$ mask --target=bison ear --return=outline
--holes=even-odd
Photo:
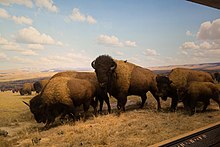
[[[95,61],[96,60],[92,61],[91,65],[95,70]]]
[[[115,68],[116,70],[117,65],[114,61],[113,64],[110,68],[110,69],[112,72]]]

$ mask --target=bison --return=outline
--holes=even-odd
[[[84,121],[90,105],[90,104],[93,106],[95,114],[96,112],[97,102],[94,101],[94,97],[96,93],[96,89],[92,81],[84,80],[85,79],[80,79],[65,77],[57,77],[52,79],[51,78],[49,82],[48,83],[44,88],[41,93],[30,100],[30,109],[31,111],[34,115],[35,120],[39,123],[44,122],[42,123],[46,123],[45,128],[48,128],[50,124],[54,122],[56,117],[60,115],[71,114],[75,114],[75,108],[81,105],[83,105],[84,113]]]
[[[182,87],[178,92],[179,98],[183,101],[185,109],[190,109],[190,113],[192,116],[195,112],[196,103],[199,101],[203,102],[204,104],[202,112],[204,112],[209,104],[210,104],[210,99],[212,99],[218,103],[218,104],[220,108],[220,92],[216,84],[209,82],[202,82],[192,81],[194,82],[190,82],[186,87]]]
[[[126,61],[114,60],[110,56],[106,55],[102,55],[98,57],[91,63],[91,65],[95,70],[96,75],[100,85],[105,92],[109,92],[109,94],[113,96],[117,99],[118,103],[117,106],[120,111],[122,110],[125,111],[125,107],[127,100],[127,96],[132,95],[137,95],[141,97],[142,101],[141,106],[140,105],[141,109],[144,105],[147,98],[146,94],[149,90],[157,100],[158,108],[159,109],[161,108],[159,98],[156,94],[157,90],[156,83],[156,74],[149,70],[133,64]]]
[[[36,93],[40,93],[43,88],[48,82],[50,80],[42,80],[34,82],[33,86],[36,92]]]
[[[99,111],[101,114],[103,106],[103,101],[105,101],[107,105],[108,109],[108,112],[111,113],[111,108],[108,95],[107,94],[107,93],[102,90],[97,80],[96,76],[94,72],[84,72],[68,71],[63,71],[65,72],[60,72],[52,76],[51,79],[52,79],[56,77],[68,77],[72,78],[83,79],[91,81],[95,84],[93,85],[96,89],[96,94],[95,94],[100,103],[100,107]]]
[[[31,95],[32,91],[34,90],[33,83],[24,83],[23,87],[21,89],[20,87],[19,93],[20,91],[20,95],[25,95],[26,94]]]
[[[214,77],[217,82],[219,83],[220,81],[220,73],[219,72],[215,72],[217,73],[214,73]]]
[[[185,87],[188,83],[192,81],[211,82],[213,83],[214,81],[212,77],[209,73],[201,71],[199,71],[183,68],[175,68],[167,75],[169,76],[160,76],[158,75],[156,79],[157,83],[158,92],[158,96],[162,97],[162,99],[166,101],[168,96],[172,98],[171,107],[171,111],[175,111],[177,104],[179,100],[178,95],[178,90],[183,87]]]

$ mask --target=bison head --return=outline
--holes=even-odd
[[[38,95],[34,97],[30,100],[30,110],[34,115],[35,120],[39,123],[44,122],[42,123],[46,123],[47,119],[46,112],[45,114],[46,109],[46,105],[43,103],[41,98],[40,95]]]
[[[106,55],[102,55],[98,57],[97,56],[96,60],[94,60],[91,64],[91,65],[95,70],[96,75],[99,83],[101,87],[105,89],[106,90],[111,82],[112,82],[112,78],[114,74],[115,70],[117,66],[117,64],[115,62],[110,56]]]
[[[172,81],[171,80],[170,81],[168,77],[164,76],[157,76],[156,79],[158,91],[157,94],[158,92],[158,96],[159,96],[164,100],[166,101],[168,96],[169,91],[170,93],[171,85]]]

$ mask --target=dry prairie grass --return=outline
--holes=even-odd
[[[148,93],[148,103],[144,109],[138,109],[140,99],[139,97],[131,96],[128,98],[129,100],[126,106],[126,112],[117,117],[114,113],[107,115],[99,115],[97,118],[90,114],[90,118],[86,122],[78,121],[73,124],[58,125],[58,119],[52,127],[52,128],[46,131],[41,131],[42,124],[37,124],[34,120],[32,115],[27,107],[21,102],[24,100],[29,102],[30,96],[20,96],[11,92],[0,93],[1,114],[0,121],[0,129],[8,131],[9,135],[6,137],[0,137],[0,146],[31,146],[35,145],[42,146],[68,147],[73,146],[118,146],[116,147],[125,146],[147,146],[176,136],[210,124],[220,121],[219,109],[216,103],[212,101],[206,113],[197,113],[193,116],[190,116],[183,114],[182,105],[180,104],[176,113],[170,113],[167,111],[171,101],[161,102],[164,112],[156,112],[156,100]],[[111,99],[113,110],[115,112],[115,100]],[[106,105],[103,109],[107,110]]]

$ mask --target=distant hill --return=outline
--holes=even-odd
[[[148,67],[148,69],[149,69],[156,72],[157,73],[166,73],[173,69],[174,68],[187,68],[195,70],[199,70],[206,71],[211,73],[216,72],[220,72],[220,62],[216,62],[218,63],[208,63],[196,64],[192,64],[178,65],[162,66],[152,67]]]
[[[86,68],[82,67],[84,68],[70,69],[56,69],[58,68],[43,70],[24,69],[2,70],[0,70],[0,82],[18,81],[21,80],[27,80],[41,78],[50,77],[57,73],[58,72],[69,70],[82,71],[91,71],[91,68]],[[147,68],[157,73],[167,73],[174,68],[180,67],[183,68],[188,68],[197,70],[201,70],[211,72],[220,72],[220,62],[216,62],[218,63],[211,63],[193,64],[179,65],[161,66],[153,67],[149,67]]]

